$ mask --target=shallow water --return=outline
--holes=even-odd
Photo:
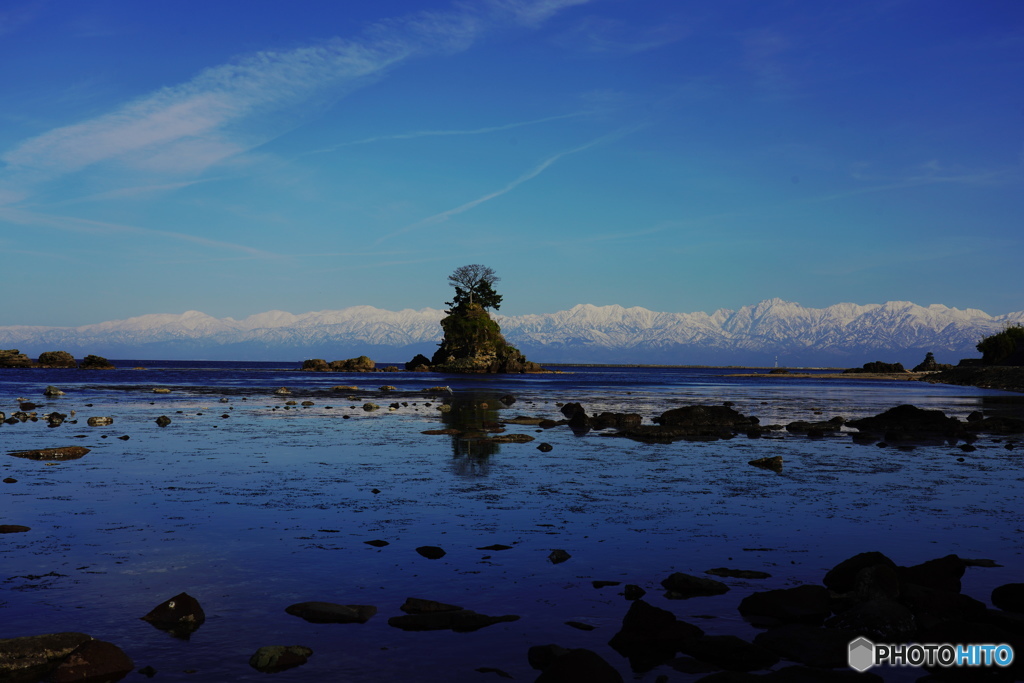
[[[51,464],[0,455],[0,476],[19,480],[1,487],[0,523],[28,525],[31,532],[0,536],[0,638],[78,630],[120,645],[139,667],[153,666],[162,681],[264,681],[246,662],[259,646],[302,644],[315,650],[308,664],[276,675],[282,680],[423,681],[502,680],[477,668],[494,666],[523,681],[537,677],[525,660],[529,646],[549,643],[594,649],[632,681],[698,679],[663,666],[638,674],[607,644],[629,606],[618,587],[593,588],[593,579],[637,584],[649,591],[645,599],[714,634],[756,635],[735,608],[749,592],[820,582],[826,570],[855,553],[879,549],[904,566],[953,553],[969,558],[991,558],[1003,567],[967,569],[963,592],[987,603],[991,588],[1020,578],[1024,566],[1020,490],[1024,449],[1005,450],[1006,438],[983,436],[970,454],[948,444],[900,450],[853,443],[848,434],[817,440],[781,432],[772,438],[646,444],[589,433],[511,425],[507,431],[537,437],[526,444],[472,444],[420,433],[466,416],[457,410],[443,418],[436,408],[449,394],[425,395],[425,388],[450,384],[456,403],[477,418],[560,417],[556,403],[579,400],[590,413],[608,410],[639,412],[647,419],[677,405],[730,401],[763,424],[872,415],[905,402],[964,418],[973,410],[1021,416],[1021,396],[1003,392],[911,382],[729,377],[736,371],[707,369],[576,368],[565,374],[518,377],[303,373],[287,367],[128,361],[118,367],[147,366],[148,371],[6,371],[0,377],[0,409],[11,415],[20,396],[41,403],[38,413],[76,411],[77,423],[49,429],[44,421],[0,426],[3,451],[71,445],[93,449],[79,460]],[[469,633],[399,631],[386,623],[407,597],[427,597],[493,615],[516,614],[522,619]],[[768,571],[766,580],[723,579],[732,588],[726,595],[671,601],[663,597],[659,582],[674,571],[696,574],[720,566]],[[200,599],[208,620],[189,640],[176,639],[137,618],[182,590]],[[376,605],[380,612],[366,624],[311,624],[283,612],[286,605],[309,600]],[[779,475],[746,464],[765,455],[782,455],[786,465]],[[915,680],[919,670],[875,670],[890,681]],[[437,561],[414,552],[421,545],[439,545],[449,553]],[[98,414],[115,418],[111,427],[87,427],[84,420]],[[49,383],[68,393],[51,401],[41,395]],[[546,556],[558,547],[573,557],[555,565]],[[564,625],[573,619],[598,627],[588,633]],[[331,393],[333,385],[359,385],[361,392]],[[519,399],[507,409],[496,399],[510,393]],[[284,410],[286,399],[315,403]],[[479,549],[495,543],[513,546],[500,552]],[[165,429],[153,422],[161,414],[173,419]],[[293,396],[273,395],[278,386],[290,386]],[[367,400],[383,406],[376,412],[361,410]],[[376,538],[390,542],[381,549],[364,544]],[[542,440],[554,446],[548,454],[535,449]],[[173,387],[170,394],[152,394],[155,386]],[[379,393],[385,383],[400,391]]]

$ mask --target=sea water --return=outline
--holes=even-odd
[[[30,532],[0,535],[0,638],[76,630],[119,645],[139,667],[152,666],[163,681],[256,681],[266,677],[248,666],[248,657],[263,645],[304,645],[315,650],[307,665],[278,674],[282,681],[499,681],[495,668],[523,681],[537,677],[525,659],[529,646],[551,643],[594,650],[633,681],[700,679],[665,667],[630,673],[628,662],[607,645],[630,605],[621,594],[626,583],[647,589],[646,600],[713,634],[752,638],[759,631],[740,617],[736,605],[751,592],[820,582],[828,569],[851,555],[877,549],[904,566],[947,555],[994,560],[1000,567],[969,567],[962,592],[988,603],[992,587],[1018,580],[1022,573],[1021,448],[1006,450],[1007,438],[983,436],[969,454],[948,443],[902,450],[855,443],[847,432],[820,440],[780,431],[767,438],[647,444],[594,432],[576,437],[568,428],[507,425],[507,432],[535,437],[528,443],[492,444],[422,433],[466,421],[498,422],[519,416],[560,419],[559,404],[576,400],[591,414],[607,410],[653,416],[680,405],[729,403],[768,424],[870,416],[906,402],[963,419],[974,410],[1021,417],[1020,394],[906,381],[746,376],[727,368],[562,367],[556,375],[462,376],[427,373],[311,373],[289,364],[115,361],[116,371],[7,370],[0,374],[0,410],[12,415],[20,398],[41,404],[36,413],[69,413],[69,421],[52,429],[44,421],[0,425],[0,477],[18,480],[0,485],[0,523],[30,526]],[[516,614],[521,619],[469,633],[400,631],[386,623],[408,596],[437,600],[492,615]],[[724,579],[731,591],[719,596],[669,601],[658,584],[673,571],[698,575],[715,566],[766,571],[771,579]],[[138,618],[183,590],[200,600],[208,620],[187,640],[177,639]],[[284,612],[285,606],[306,601],[375,605],[380,612],[365,624],[311,624]],[[91,448],[81,460],[50,463],[8,456],[7,452],[69,445]],[[785,461],[780,474],[749,466],[747,461],[777,454]],[[890,681],[915,680],[920,670],[874,670]],[[430,561],[414,551],[425,544],[444,548],[446,556]],[[88,427],[90,416],[111,416],[111,426]],[[557,548],[572,555],[555,565],[547,557]],[[49,384],[67,393],[51,400],[42,394]],[[566,626],[567,620],[590,624],[591,632]],[[593,588],[594,581],[620,581],[618,586]]]

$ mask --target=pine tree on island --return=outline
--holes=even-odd
[[[499,326],[489,315],[487,309],[500,307],[502,296],[492,288],[500,279],[491,268],[477,263],[457,268],[447,279],[456,291],[453,300],[448,304],[447,316],[440,322],[444,332],[443,340],[430,361],[429,369],[438,372],[465,373],[509,373],[544,372],[540,365],[528,361],[519,350],[505,341]]]

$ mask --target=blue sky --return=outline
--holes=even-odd
[[[390,309],[442,307],[451,294],[446,275],[468,262],[495,268],[506,314],[553,312],[584,302],[684,312],[734,308],[776,296],[810,306],[907,300],[1003,313],[1024,309],[1024,5],[1018,1],[870,0],[848,3],[795,0],[690,2],[654,0],[284,1],[9,0],[0,6],[0,279],[5,296],[0,325],[77,325],[150,313],[196,311],[237,318],[277,308],[295,313],[365,304]]]

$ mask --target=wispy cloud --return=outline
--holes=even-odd
[[[51,215],[0,207],[0,220],[22,225],[45,227],[65,231],[95,234],[127,234],[148,236],[186,242],[212,248],[229,250],[243,253],[252,258],[280,259],[285,257],[244,245],[214,240],[185,233],[144,228],[121,224],[64,216]]]
[[[563,157],[581,152],[619,137],[636,129],[634,128],[601,137],[579,146],[556,154],[544,160],[536,166],[501,188],[451,209],[437,213],[380,238],[375,242],[379,243],[391,238],[426,226],[433,225],[446,221],[453,216],[466,212],[484,203],[508,193],[524,183],[538,176]]]
[[[507,23],[534,24],[567,7],[590,0],[490,0],[479,4],[460,3],[450,12],[423,12],[373,25],[357,38],[332,40],[293,50],[257,52],[203,71],[192,80],[145,95],[104,115],[49,131],[24,142],[0,156],[7,167],[0,181],[29,178],[34,184],[100,163],[115,162],[133,169],[174,174],[193,174],[260,145],[293,127],[313,100],[333,100],[384,75],[393,66],[418,55],[464,51],[492,26]],[[6,191],[6,197],[24,197],[24,191]]]
[[[388,140],[406,140],[427,137],[479,135],[507,130],[555,121],[584,116],[588,112],[576,112],[567,114],[553,116],[521,122],[516,122],[502,125],[462,130],[428,130],[405,133],[378,136],[337,144],[321,149],[306,152],[306,154],[312,154],[332,152],[342,148]]]
[[[174,191],[198,184],[213,182],[220,178],[208,178],[206,179],[185,181],[181,182],[129,187],[98,193],[66,200],[54,205],[62,205],[97,201],[142,198],[155,194]]]

